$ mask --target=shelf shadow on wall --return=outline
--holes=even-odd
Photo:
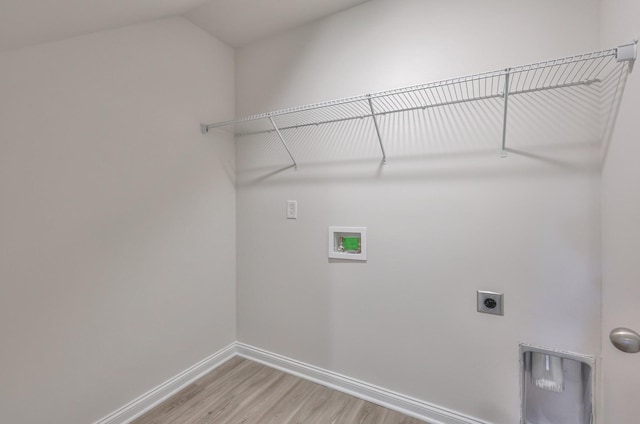
[[[621,68],[619,77],[617,80],[613,79],[609,84],[613,87],[609,89],[613,91],[610,101],[610,110],[606,117],[607,120],[604,126],[602,138],[602,150],[601,165],[604,165],[606,160],[613,135],[623,96],[629,74],[633,71],[634,62],[625,62]]]
[[[262,183],[285,177],[286,181],[298,179],[342,180],[364,178],[397,178],[402,176],[401,168],[405,169],[410,177],[440,178],[454,172],[442,172],[442,168],[454,167],[463,174],[470,173],[459,168],[459,162],[474,169],[473,175],[486,175],[525,172],[533,164],[520,160],[517,167],[491,164],[487,167],[475,162],[484,156],[498,156],[501,149],[504,103],[501,97],[482,99],[376,115],[380,130],[380,135],[387,157],[387,165],[381,166],[382,154],[371,115],[364,114],[358,119],[335,120],[333,116],[323,116],[324,125],[297,125],[293,117],[280,118],[278,126],[299,166],[298,172],[282,173],[293,166],[276,132],[267,128],[264,123],[254,123],[254,133],[236,136],[238,184]],[[510,155],[558,168],[564,172],[592,172],[600,169],[601,160],[596,150],[606,151],[615,121],[626,79],[626,65],[609,71],[599,82],[565,87],[560,89],[523,92],[509,97],[506,131],[506,151]],[[421,161],[422,168],[400,164]]]

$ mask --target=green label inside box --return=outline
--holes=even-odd
[[[343,240],[343,246],[346,251],[355,251],[359,250],[360,246],[360,238],[356,237],[344,237]]]

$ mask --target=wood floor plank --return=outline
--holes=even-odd
[[[274,380],[264,381],[259,385],[242,397],[240,405],[224,420],[219,424],[247,424],[256,422],[255,418],[264,410],[269,410],[277,400],[273,395],[286,378],[286,375],[277,372],[273,374]]]
[[[241,358],[234,357],[178,393],[141,417],[135,420],[132,424],[149,424],[160,423],[165,424],[180,423],[183,418],[185,411],[197,410],[205,407],[217,392],[224,392],[232,389],[243,382],[249,375],[259,369],[259,365]],[[189,393],[192,385],[199,389],[194,389],[197,393]]]
[[[320,385],[314,385],[310,390],[309,395],[306,399],[302,408],[301,408],[290,418],[289,423],[312,423],[323,411],[325,406],[329,400],[331,393],[331,389]]]
[[[294,376],[282,373],[282,378],[259,392],[250,403],[249,407],[236,413],[229,421],[230,423],[247,424],[263,424],[265,420],[264,415],[273,413],[279,402],[290,393],[297,384],[300,383],[300,379]]]
[[[296,384],[276,402],[271,409],[263,411],[256,419],[256,422],[262,424],[275,424],[290,423],[294,415],[304,406],[306,401],[312,394],[312,389],[316,384],[306,380],[291,376]]]
[[[229,390],[219,390],[211,396],[204,409],[187,411],[182,422],[185,424],[228,424],[236,411],[246,409],[250,402],[259,394],[260,390],[274,382],[278,378],[282,376],[282,372],[257,364],[253,364],[258,370],[248,375],[242,375],[243,381],[238,385]]]
[[[329,396],[322,408],[318,408],[314,414],[307,419],[300,420],[299,423],[320,424],[334,424],[349,423],[353,422],[354,418],[361,405],[364,401],[337,391],[326,388],[324,389],[329,391]]]
[[[424,422],[416,419],[326,387],[239,357],[234,357],[158,406],[134,421],[132,424],[419,424]]]

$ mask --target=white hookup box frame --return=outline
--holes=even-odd
[[[332,259],[337,259],[363,261],[367,260],[367,227],[354,227],[330,226],[328,234],[328,257]]]

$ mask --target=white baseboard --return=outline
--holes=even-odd
[[[114,412],[93,424],[127,424],[170,397],[205,374],[237,355],[262,364],[365,400],[433,424],[490,424],[490,423],[398,393],[330,371],[242,343],[235,342],[175,376]]]
[[[433,424],[489,424],[489,423],[398,393],[330,371],[270,352],[242,343],[236,343],[236,352],[240,356],[263,364],[345,393]]]
[[[97,421],[93,424],[127,424],[162,402],[203,375],[204,375],[236,355],[236,342],[232,344],[208,357],[185,370],[144,394],[116,411]]]

